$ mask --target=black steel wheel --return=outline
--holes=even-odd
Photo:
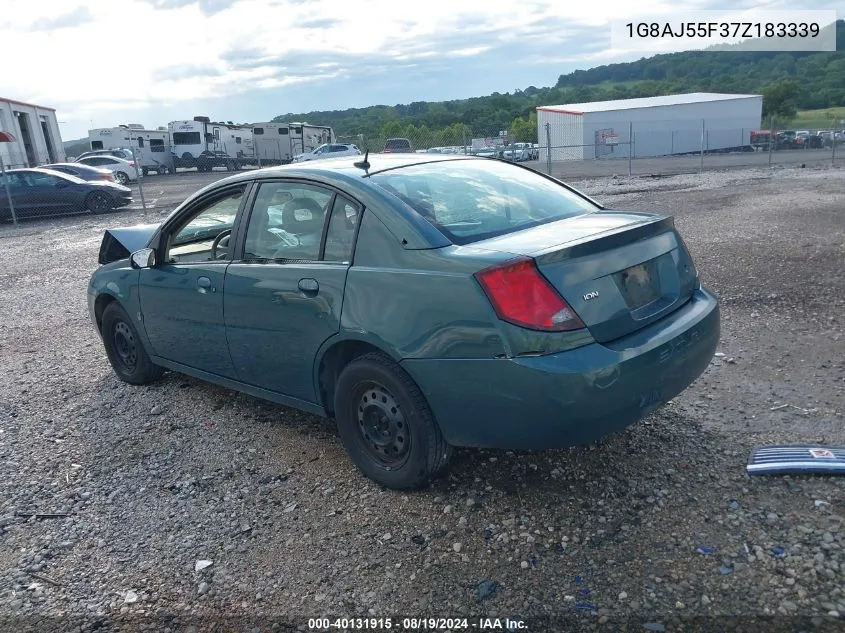
[[[85,203],[86,209],[92,213],[104,213],[114,209],[114,200],[109,194],[99,191],[93,191],[87,197]]]
[[[139,385],[148,384],[158,379],[163,374],[163,368],[152,363],[129,316],[117,301],[113,301],[104,310],[101,323],[101,332],[104,345],[109,361],[117,376],[127,383]]]
[[[135,339],[134,334],[126,322],[120,321],[115,324],[111,333],[112,337],[112,343],[115,349],[118,362],[124,372],[132,373],[136,371],[138,362],[138,343]]]
[[[357,413],[357,426],[362,446],[369,454],[370,458],[389,468],[400,468],[407,459],[410,451],[411,439],[400,404],[395,397],[385,386],[374,381],[367,383],[360,383],[356,389],[353,397],[358,400]]]
[[[382,353],[370,353],[354,359],[341,372],[335,387],[334,410],[340,436],[352,461],[369,478],[386,487],[394,489],[413,489],[425,485],[445,467],[451,456],[452,448],[445,440],[421,391],[404,369]]]

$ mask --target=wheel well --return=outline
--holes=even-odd
[[[356,358],[372,352],[385,353],[382,349],[368,343],[360,341],[343,341],[329,348],[321,359],[318,374],[318,387],[321,400],[328,414],[333,416],[334,395],[337,379],[344,368]]]
[[[95,301],[95,310],[94,308],[96,322],[98,330],[102,331],[102,316],[107,306],[116,300],[116,298],[108,294],[100,294]]]

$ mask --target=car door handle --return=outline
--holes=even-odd
[[[298,286],[300,290],[306,293],[317,293],[319,289],[319,285],[316,279],[310,278],[304,278],[299,280]]]

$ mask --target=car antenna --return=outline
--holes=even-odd
[[[367,149],[364,156],[363,160],[354,163],[355,167],[363,169],[366,171],[369,169],[370,165],[368,158],[369,150]]]

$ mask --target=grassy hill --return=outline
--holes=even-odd
[[[75,157],[90,149],[89,140],[86,136],[86,138],[77,139],[66,141],[62,143],[64,149],[67,156],[71,156]]]
[[[486,135],[495,130],[517,127],[520,140],[535,140],[536,130],[532,116],[537,105],[544,105],[642,97],[688,92],[763,93],[768,87],[789,78],[800,84],[794,105],[801,111],[825,111],[845,106],[845,20],[836,23],[837,52],[808,52],[692,51],[658,55],[632,62],[606,65],[561,75],[554,86],[537,88],[533,86],[515,92],[440,102],[416,102],[391,106],[383,105],[343,110],[283,114],[276,117],[276,121],[299,120],[331,125],[339,136],[418,136],[436,131],[444,139],[443,144],[458,144],[462,136]],[[816,120],[816,127],[830,127],[830,118]]]
[[[836,107],[812,110],[800,110],[795,118],[791,123],[791,127],[812,129],[819,128],[826,128],[845,129],[845,106],[840,107]]]

